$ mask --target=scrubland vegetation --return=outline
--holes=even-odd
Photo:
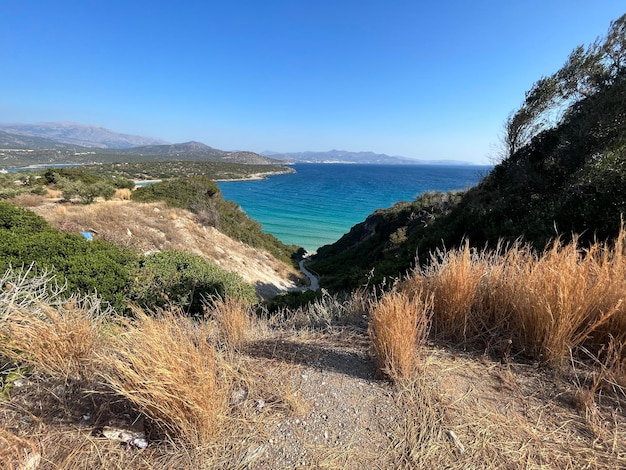
[[[245,282],[235,273],[227,272],[200,256],[176,251],[168,251],[142,256],[131,250],[104,240],[87,240],[76,233],[66,233],[52,227],[39,215],[0,201],[0,271],[11,267],[32,266],[31,273],[36,275],[40,270],[53,271],[58,283],[66,285],[69,292],[76,292],[83,295],[96,293],[121,314],[126,310],[129,300],[146,308],[155,308],[166,303],[193,313],[198,312],[200,299],[214,295],[229,296],[247,300],[250,304],[256,301],[253,287]]]
[[[431,194],[375,213],[334,245],[321,249],[314,266],[334,292],[290,294],[270,304],[254,303],[252,287],[203,258],[177,250],[143,254],[130,242],[124,247],[102,240],[92,242],[52,228],[44,219],[7,203],[0,203],[0,431],[0,457],[6,468],[429,468],[505,468],[626,469],[626,234],[623,223],[625,134],[625,16],[613,23],[606,37],[587,48],[576,48],[561,71],[536,83],[507,122],[503,159],[480,185],[463,193]],[[168,181],[133,192],[132,200],[191,210],[199,222],[259,248],[264,247],[288,261],[296,250],[261,235],[257,225],[220,196],[218,186],[204,177]],[[45,191],[69,191],[73,183],[97,185],[84,174],[70,172]],[[562,109],[558,122],[547,122],[556,108]],[[28,193],[17,198],[24,203],[39,196]]]
[[[341,299],[326,293],[306,306],[270,314],[232,297],[206,299],[194,318],[172,305],[151,311],[135,308],[130,316],[121,317],[94,296],[70,296],[46,273],[33,277],[20,270],[8,269],[0,282],[0,350],[5,404],[0,404],[5,423],[0,438],[7,443],[5,460],[17,468],[34,457],[46,468],[83,468],[210,467],[239,468],[289,467],[285,455],[298,451],[309,467],[356,468],[368,461],[382,466],[428,468],[444,465],[451,468],[616,468],[626,464],[626,416],[625,318],[626,258],[623,253],[625,232],[612,244],[597,243],[588,249],[556,241],[540,256],[520,243],[494,250],[475,251],[468,247],[433,254],[429,267],[417,270],[382,293],[361,290]],[[293,384],[314,373],[309,364],[342,372],[341,387],[355,380],[340,359],[343,345],[369,342],[372,374],[387,391],[379,404],[398,414],[368,441],[350,443],[348,448],[331,445],[282,449],[276,438],[289,423],[312,418],[307,409],[319,406],[320,397],[310,398]],[[127,417],[121,428],[149,444],[143,450],[130,437],[123,445],[102,437],[121,415]],[[353,385],[344,399],[352,406],[370,392]],[[365,451],[370,445],[383,446],[385,452],[375,457]],[[36,401],[50,403],[53,409],[37,408]]]

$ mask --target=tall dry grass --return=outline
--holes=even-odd
[[[505,279],[489,279],[503,298],[500,303],[510,306],[510,335],[514,343],[532,357],[552,365],[558,365],[567,359],[571,351],[587,341],[594,340],[593,335],[614,316],[622,311],[622,298],[626,292],[626,262],[606,245],[597,243],[585,251],[580,250],[575,240],[565,246],[558,239],[538,257],[523,255],[526,252],[512,253],[504,269]]]
[[[115,192],[113,196],[113,199],[120,200],[131,200],[132,196],[132,192],[130,189],[126,188],[120,188],[115,191]]]
[[[213,319],[219,335],[223,343],[228,347],[237,350],[241,348],[252,333],[252,320],[249,305],[242,301],[234,298],[227,298],[225,299],[214,299],[206,308],[207,314]]]
[[[446,251],[438,251],[431,256],[431,263],[418,278],[417,286],[433,297],[433,332],[438,335],[455,340],[464,342],[479,333],[481,320],[475,316],[475,305],[478,299],[480,283],[486,270],[485,253],[480,253],[470,247],[467,240],[461,249]]]
[[[164,311],[150,315],[138,310],[134,319],[124,320],[117,331],[109,338],[110,346],[109,353],[100,356],[101,376],[112,391],[130,401],[147,416],[161,425],[171,436],[183,439],[192,444],[202,444],[217,434],[228,410],[228,378],[221,373],[223,360],[207,339],[207,326],[204,322],[191,319],[170,311]]]
[[[428,268],[416,272],[400,285],[401,291],[433,298],[433,331],[436,335],[462,343],[471,342],[487,345],[511,344],[513,349],[539,361],[556,366],[567,360],[571,351],[584,344],[595,344],[598,348],[612,337],[622,344],[626,341],[626,306],[623,301],[626,294],[626,258],[624,254],[625,233],[623,229],[614,243],[596,243],[583,250],[575,239],[566,245],[557,239],[540,254],[536,254],[531,248],[518,242],[492,251],[472,251],[466,243],[461,249],[437,253]]]
[[[67,379],[84,380],[92,376],[95,354],[102,346],[101,321],[98,317],[86,315],[84,307],[68,304],[67,308],[55,308],[44,305],[40,307],[40,314],[35,316],[30,311],[19,309],[12,312],[6,325],[0,329],[0,354],[17,362],[25,362],[52,376]]]
[[[59,287],[53,281],[53,277],[46,274],[36,278],[29,277],[29,269],[15,270],[9,269],[0,280],[0,355],[19,363],[27,363],[52,376],[64,379],[83,380],[92,376],[96,352],[103,347],[102,325],[104,316],[108,312],[102,312],[100,300],[94,296],[62,298],[63,286]]]
[[[391,290],[372,306],[368,330],[373,346],[375,359],[379,372],[386,376],[395,382],[399,382],[411,376],[416,371],[418,363],[417,348],[424,343],[427,336],[432,308],[432,302],[430,297],[425,295],[415,295],[411,297],[404,293]]]

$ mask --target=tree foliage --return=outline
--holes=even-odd
[[[523,102],[519,109],[511,113],[505,123],[504,145],[505,149],[505,158],[509,158],[526,145],[541,132],[559,125],[572,107],[582,99],[591,97],[603,89],[612,86],[623,73],[626,62],[626,14],[612,22],[607,35],[586,47],[580,45],[574,49],[563,66],[551,76],[540,78],[526,94]]]
[[[522,107],[509,117],[509,154],[477,186],[454,198],[430,197],[423,196],[411,203],[404,203],[373,214],[333,245],[319,250],[312,268],[322,275],[323,285],[340,289],[354,288],[369,281],[375,283],[404,274],[417,263],[428,263],[432,250],[457,248],[467,239],[475,248],[494,247],[521,238],[540,251],[558,235],[564,242],[572,240],[575,233],[581,246],[617,236],[626,208],[626,14],[613,23],[606,37],[585,48],[579,47],[570,55],[564,67],[551,76],[539,79],[527,93]]]

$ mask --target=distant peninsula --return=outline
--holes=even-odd
[[[262,151],[261,155],[290,163],[332,163],[355,164],[418,165],[474,165],[474,163],[465,161],[451,160],[423,160],[399,156],[392,156],[365,151],[363,152],[354,152],[342,150],[332,150],[324,152],[318,152],[312,151],[281,153],[270,151]]]

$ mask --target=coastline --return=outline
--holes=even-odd
[[[277,171],[254,173],[249,175],[245,177],[228,179],[215,179],[214,182],[236,182],[255,181],[259,181],[266,180],[269,176],[285,174],[291,174],[296,173],[296,169],[289,169],[292,171]]]

